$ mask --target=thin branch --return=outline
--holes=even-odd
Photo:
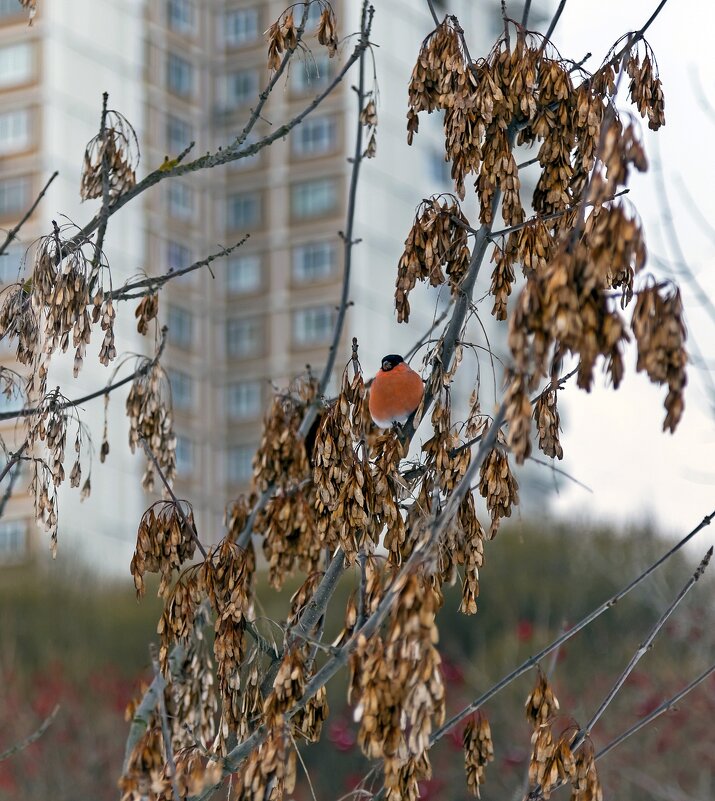
[[[564,383],[579,372],[579,366],[558,379],[550,381],[548,385],[530,400],[531,406],[535,405],[541,396],[550,389],[561,389]],[[456,447],[449,452],[452,459],[463,451],[480,442],[483,435],[480,434]]]
[[[660,716],[673,708],[678,702],[715,672],[715,664],[713,664],[702,673],[688,685],[676,694],[665,701],[649,714],[612,740],[595,755],[596,760],[600,759],[604,757],[631,736],[639,731]]]
[[[587,615],[567,632],[565,632],[536,654],[525,661],[480,696],[457,713],[431,736],[430,745],[440,739],[451,729],[490,700],[516,679],[528,671],[557,648],[570,639],[605,612],[614,606],[647,578],[659,567],[669,559],[713,520],[715,516],[715,510],[708,515],[692,530],[661,557],[626,586]]]
[[[544,466],[552,470],[553,472],[563,476],[590,493],[593,494],[593,489],[586,485],[564,470],[557,467],[553,464],[533,456],[529,456],[528,459],[533,462],[539,465]]]
[[[0,762],[23,750],[43,736],[54,720],[60,710],[60,706],[56,705],[51,713],[42,723],[37,730],[22,741],[12,746],[8,749],[0,753]]]
[[[110,191],[109,174],[110,168],[108,148],[105,145],[108,92],[103,92],[103,99],[100,129],[100,145],[102,149],[101,175],[102,183],[102,199],[101,214],[103,219],[99,226],[96,241],[95,253],[92,266],[93,270],[98,270],[101,262],[102,253],[108,220],[106,215],[110,200]]]
[[[2,471],[0,473],[0,482],[2,482],[5,477],[13,467],[15,465],[19,462],[24,452],[27,448],[29,444],[29,439],[26,439],[17,451],[11,455]]]
[[[573,748],[577,748],[590,733],[607,708],[613,700],[639,661],[651,647],[657,635],[669,618],[706,570],[713,553],[713,547],[711,546],[696,570],[677,596],[664,612],[653,627],[646,638],[641,644],[597,710],[577,738]]]
[[[247,147],[240,147],[235,143],[230,146],[205,155],[185,164],[181,162],[182,154],[177,158],[178,164],[169,170],[158,168],[129,190],[114,200],[104,215],[100,212],[66,244],[70,247],[76,247],[85,243],[90,235],[97,229],[102,220],[110,217],[134,198],[153,186],[166,179],[220,166],[244,158],[250,157],[279,139],[283,138],[331,94],[363,52],[369,47],[369,29],[361,32],[360,38],[353,51],[332,82],[307,106],[288,122],[276,128],[267,136]]]
[[[246,140],[256,123],[261,117],[262,110],[271,93],[287,67],[294,53],[298,48],[302,40],[309,13],[309,3],[306,2],[303,7],[303,13],[298,27],[296,30],[296,39],[295,44],[287,48],[280,64],[273,74],[267,85],[259,96],[259,102],[252,111],[250,118],[235,141],[230,148],[236,148],[243,144]]]
[[[539,54],[543,52],[553,33],[564,9],[566,4],[566,0],[561,0],[557,9],[551,21],[548,29],[544,37],[540,47]]]
[[[327,388],[334,366],[347,312],[350,286],[353,247],[355,243],[353,237],[358,183],[360,167],[364,157],[363,148],[363,124],[361,115],[365,102],[365,51],[361,52],[359,60],[359,80],[356,92],[357,109],[356,118],[357,122],[355,145],[348,198],[347,218],[345,232],[342,236],[344,244],[344,266],[341,296],[326,364],[320,378],[318,388],[318,396],[322,396]],[[313,404],[307,410],[298,433],[303,438],[308,434],[317,414],[317,405]],[[364,3],[362,11],[361,30],[371,29],[374,8]]]
[[[620,690],[639,661],[650,649],[657,635],[665,623],[702,575],[707,567],[713,552],[713,547],[711,547],[692,576],[653,627],[646,638],[641,644],[596,711],[585,727],[576,733],[569,746],[571,751],[575,752],[585,741],[589,737],[592,730]],[[540,783],[528,794],[528,801],[534,801],[544,798],[543,788]],[[564,782],[559,781],[550,786],[550,791],[554,790]]]
[[[498,187],[493,194],[491,209],[491,223],[482,225],[476,233],[474,245],[468,269],[458,288],[459,294],[452,316],[444,334],[440,352],[434,357],[431,379],[427,382],[422,403],[422,417],[426,414],[434,399],[433,385],[442,371],[448,370],[452,361],[460,334],[467,317],[475,284],[488,247],[492,226],[501,197],[501,192]],[[403,427],[403,434],[409,442],[412,438],[416,430],[414,414]],[[507,134],[508,146],[512,146],[516,133],[510,128]]]
[[[524,6],[521,24],[523,28],[527,28],[531,4],[531,0],[526,0]]]
[[[440,21],[437,15],[434,7],[433,0],[427,0],[428,7],[433,20],[436,27],[440,25]]]
[[[163,274],[155,277],[148,277],[125,285],[116,292],[105,292],[105,299],[111,298],[115,301],[137,299],[156,292],[169,281],[207,266],[215,260],[226,256],[246,242],[250,235],[246,234],[242,239],[232,246],[220,250],[180,270],[170,270]],[[136,289],[144,289],[136,294],[129,294]]]
[[[51,176],[30,207],[17,225],[9,231],[4,241],[0,247],[0,255],[4,253],[22,227],[27,221],[36,209],[51,184],[60,173],[56,170]]]
[[[0,499],[0,519],[3,515],[8,502],[11,498],[14,486],[21,473],[20,469],[18,468],[11,473],[9,482],[3,494],[2,499]]]
[[[580,207],[580,204],[568,206],[558,211],[545,215],[536,215],[524,222],[492,233],[490,237],[493,241],[497,238],[520,230],[538,222],[545,222],[562,216],[567,213]],[[630,188],[624,188],[608,198],[602,201],[598,201],[599,204],[607,203],[630,192]],[[584,204],[588,207],[595,205],[594,201]],[[473,234],[477,232],[472,229]],[[463,223],[461,227],[466,227]]]
[[[162,692],[158,694],[158,706],[160,717],[161,727],[166,759],[167,764],[169,768],[169,774],[175,801],[180,801],[181,797],[177,783],[176,776],[176,766],[174,758],[170,731],[169,726],[164,693]],[[155,678],[161,673],[157,660],[154,657],[152,660]]]
[[[136,709],[133,716],[126,742],[123,772],[127,770],[133,750],[148,728],[151,717],[159,702],[159,696],[164,693],[167,682],[163,674],[160,672],[155,675],[153,680]],[[169,656],[169,672],[172,677],[178,679],[181,675],[181,670],[186,654],[186,648],[178,641],[174,646]]]
[[[157,459],[145,439],[141,436],[139,440],[158,473],[177,510],[178,511],[183,523],[190,532],[204,559],[208,558],[207,552],[200,540],[195,526],[187,517],[180,502],[174,492],[164,473],[161,468]]]
[[[353,161],[348,212],[345,239],[345,259],[341,302],[333,335],[333,341],[328,357],[328,362],[320,380],[322,391],[318,395],[324,394],[337,353],[337,345],[343,326],[349,288],[352,246],[353,242],[352,238],[358,173],[363,150],[356,145],[355,157]],[[315,107],[348,71],[349,67],[359,59],[361,64],[360,73],[362,83],[363,67],[363,55],[369,44],[369,37],[374,11],[366,0],[363,4],[360,42],[336,79],[311,105]],[[246,548],[252,535],[255,520],[276,492],[276,485],[271,485],[262,492],[250,513],[242,531],[236,541],[240,547]],[[319,408],[317,403],[311,403],[307,408],[297,434],[301,438],[305,439],[316,418]],[[363,109],[361,104],[358,114],[357,142],[362,143],[362,125],[359,121],[359,112]],[[298,121],[310,111],[310,107],[294,119]],[[359,89],[358,96],[363,95]]]
[[[116,389],[147,373],[157,364],[165,347],[167,328],[163,327],[161,332],[162,338],[158,349],[153,359],[147,359],[131,374],[120,380],[79,398],[57,404],[55,408],[60,411],[71,407],[75,407],[94,399],[106,396]],[[12,411],[0,413],[0,421],[29,416],[38,412],[41,407],[31,407]],[[0,482],[4,476],[4,472],[0,476]]]

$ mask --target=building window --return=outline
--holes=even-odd
[[[22,269],[25,252],[21,246],[14,245],[10,245],[3,254],[0,254],[0,283],[5,284],[13,283],[18,281]]]
[[[218,89],[220,106],[223,111],[232,111],[256,99],[259,91],[259,78],[257,70],[240,70],[220,77]]]
[[[194,449],[193,442],[189,439],[183,436],[176,436],[176,471],[178,476],[185,477],[193,473],[194,465]]]
[[[190,144],[193,139],[193,128],[191,124],[183,119],[172,115],[168,115],[166,125],[166,142],[167,150],[172,154],[176,154],[181,152]]]
[[[247,420],[254,419],[260,415],[262,403],[261,394],[261,383],[257,381],[248,381],[230,384],[227,388],[227,412],[229,417],[234,420]]]
[[[0,216],[5,216],[18,213],[24,210],[29,204],[29,193],[30,183],[29,179],[25,177],[15,178],[0,180]]]
[[[324,53],[318,53],[313,56],[305,58],[303,62],[294,64],[291,71],[291,86],[294,93],[317,92],[326,88],[331,80],[331,63],[328,55]]]
[[[171,390],[172,403],[175,409],[188,410],[194,407],[194,397],[193,380],[191,376],[181,371],[170,369],[167,372]]]
[[[168,89],[176,94],[186,97],[190,96],[193,92],[193,67],[191,63],[173,53],[168,54],[167,69],[167,81]]]
[[[261,288],[261,263],[260,256],[255,254],[230,257],[227,266],[227,287],[229,292],[233,294],[245,294],[255,292]]]
[[[335,316],[335,309],[331,306],[319,306],[305,309],[296,310],[293,315],[293,337],[296,344],[301,345],[314,345],[324,343],[330,340],[333,331]]]
[[[335,117],[309,117],[296,127],[292,133],[292,153],[297,156],[311,156],[329,153],[335,149],[337,127]]]
[[[25,521],[14,520],[2,520],[0,523],[0,561],[14,561],[21,557],[26,553],[27,545],[26,540],[27,526]]]
[[[253,458],[255,451],[255,446],[251,445],[239,445],[229,448],[227,455],[227,476],[230,483],[246,483],[250,481],[253,471]]]
[[[4,46],[0,48],[0,86],[9,86],[26,82],[30,79],[32,72],[32,56],[31,45],[27,43]]]
[[[294,185],[291,191],[291,208],[293,216],[300,219],[315,217],[323,215],[335,210],[337,199],[336,182],[331,179],[318,179]]]
[[[307,32],[318,26],[323,8],[322,10],[322,5],[314,0],[309,6],[308,15],[305,28]],[[294,8],[294,18],[296,26],[297,27],[302,19],[304,11],[304,3],[298,2]]]
[[[185,221],[190,220],[193,216],[194,208],[194,200],[192,188],[185,184],[170,180],[168,183],[167,194],[168,210],[171,217]]]
[[[254,228],[260,223],[261,215],[261,201],[259,193],[239,193],[228,197],[227,202],[227,227],[233,229]]]
[[[18,0],[0,0],[0,18],[3,18],[12,16],[16,16],[22,13],[24,15],[24,11],[21,7]]]
[[[324,280],[333,274],[335,266],[335,245],[330,242],[315,242],[296,247],[293,252],[293,277],[296,282],[306,283]]]
[[[193,316],[189,311],[181,307],[171,305],[168,309],[168,338],[169,342],[178,347],[185,349],[191,349],[193,342]]]
[[[223,35],[225,44],[230,47],[235,47],[256,41],[259,36],[259,17],[258,8],[248,8],[244,9],[234,9],[226,12],[224,18]]]
[[[188,268],[192,263],[192,253],[189,247],[174,241],[167,242],[167,261],[169,271],[178,271]]]
[[[167,13],[169,27],[173,30],[180,33],[185,34],[191,33],[194,27],[193,8],[191,0],[168,0]]]
[[[29,145],[30,137],[30,128],[29,123],[30,117],[28,109],[21,109],[7,112],[0,114],[0,155],[15,152],[25,149]]]
[[[257,355],[261,352],[261,325],[260,318],[247,318],[249,319],[228,320],[226,330],[228,354],[235,358],[245,358]]]

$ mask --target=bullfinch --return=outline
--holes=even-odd
[[[421,377],[406,364],[401,355],[389,354],[382,359],[381,368],[377,373],[370,387],[369,410],[375,424],[381,428],[389,428],[394,423],[404,424],[415,411],[421,402],[424,392],[424,386]]]

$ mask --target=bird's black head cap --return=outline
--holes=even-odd
[[[382,357],[382,370],[386,372],[390,371],[399,364],[404,362],[404,358],[400,355],[394,354],[390,354]]]

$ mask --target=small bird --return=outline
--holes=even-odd
[[[373,420],[379,428],[389,428],[394,423],[404,424],[418,407],[424,394],[424,386],[421,377],[406,364],[401,355],[391,354],[383,357],[381,368],[377,373],[370,387],[369,408]]]

